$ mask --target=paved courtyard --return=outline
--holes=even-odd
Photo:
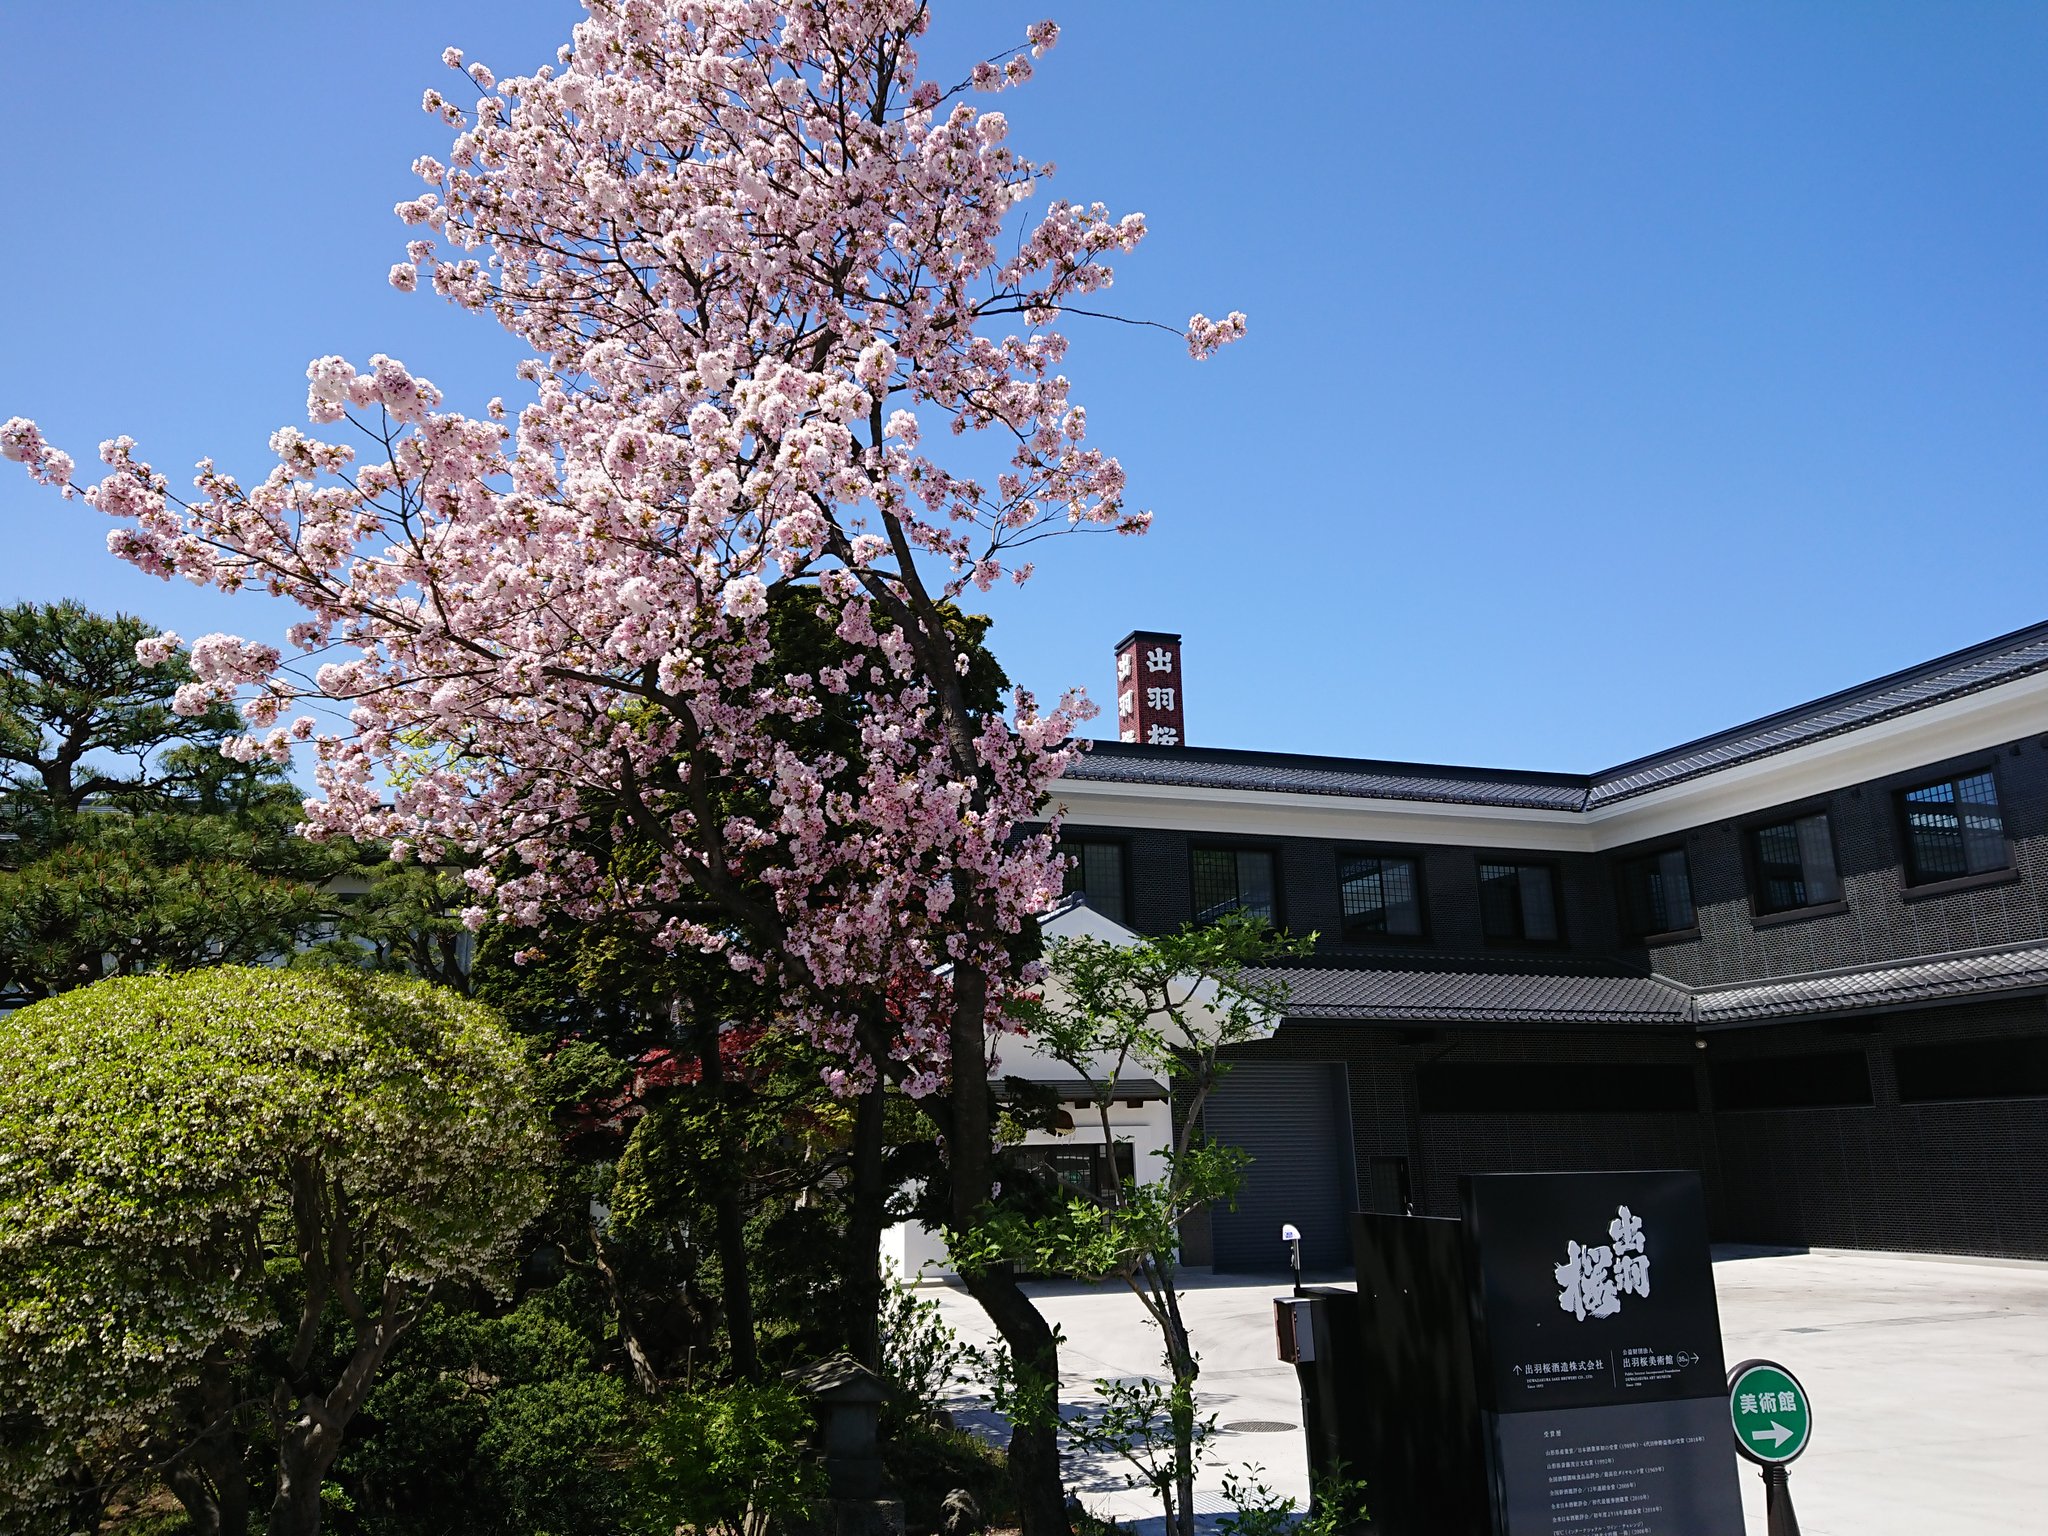
[[[2048,1523],[2048,1266],[1835,1253],[1718,1255],[1714,1270],[1728,1359],[1770,1356],[1800,1375],[1814,1404],[1813,1448],[1792,1468],[1791,1487],[1805,1536],[1924,1536],[1928,1532],[2033,1536]],[[1203,1360],[1202,1399],[1224,1428],[1199,1485],[1198,1511],[1217,1514],[1224,1470],[1256,1462],[1280,1491],[1302,1494],[1307,1480],[1294,1370],[1275,1360],[1270,1298],[1285,1293],[1285,1281],[1198,1276],[1190,1278],[1185,1307]],[[1062,1370],[1066,1399],[1085,1403],[1093,1379],[1159,1374],[1154,1338],[1134,1299],[1125,1292],[1049,1282],[1035,1288],[1047,1313],[1066,1333]],[[1098,1512],[1156,1528],[1158,1509],[1147,1490],[1127,1491],[1116,1467],[1076,1464],[1070,1482]],[[991,1336],[980,1311],[963,1292],[939,1292],[953,1325],[978,1342]],[[1741,1474],[1749,1533],[1764,1536],[1761,1488],[1752,1468]]]

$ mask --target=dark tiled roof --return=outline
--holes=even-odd
[[[1584,776],[1543,774],[1203,748],[1153,748],[1117,742],[1096,742],[1068,771],[1068,776],[1095,782],[1119,782],[1473,804],[1570,811],[1584,809],[1590,781]]]
[[[1747,724],[1596,774],[1589,804],[1609,803],[1739,763],[1767,756],[1973,693],[2048,669],[2048,622],[2028,628]]]
[[[1701,1024],[1731,1023],[1808,1014],[1887,1007],[2019,989],[2048,988],[2048,943],[1986,951],[1961,952],[1879,967],[1819,973],[1696,991],[1693,998],[1694,1015]]]
[[[1211,748],[1149,747],[1114,741],[1098,742],[1069,769],[1069,776],[1082,781],[1283,792],[1579,812],[1788,750],[2048,670],[2048,623],[2043,623],[1681,746],[1589,775],[1529,772]]]
[[[1681,988],[1643,976],[1536,974],[1490,971],[1287,968],[1254,973],[1258,980],[1283,982],[1288,989],[1287,1015],[1291,1018],[1408,1021],[1682,1024],[1687,1020],[1687,994]]]
[[[1832,1012],[1859,1012],[2025,989],[2048,990],[2048,941],[1993,950],[1956,952],[1881,966],[1788,976],[1730,986],[1693,989],[1664,977],[1619,974],[1590,967],[1531,969],[1525,964],[1497,964],[1482,958],[1435,957],[1434,968],[1408,961],[1355,965],[1306,965],[1258,970],[1252,979],[1286,985],[1288,1018],[1387,1022],[1558,1023],[1717,1026]]]
[[[1032,1090],[1049,1091],[1061,1101],[1093,1100],[1096,1092],[1085,1079],[1076,1074],[1054,1076],[1013,1074],[1003,1076],[997,1085],[1000,1096],[1014,1096],[1013,1083],[1028,1084]],[[1120,1103],[1129,1100],[1158,1101],[1170,1097],[1167,1085],[1157,1078],[1142,1076],[1122,1076],[1115,1083],[1114,1101]]]

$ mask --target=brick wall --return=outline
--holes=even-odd
[[[1128,848],[1132,926],[1144,932],[1169,931],[1192,918],[1191,851],[1195,846],[1260,847],[1275,852],[1283,921],[1294,933],[1317,931],[1320,949],[1333,955],[1396,951],[1465,954],[1509,948],[1485,939],[1479,908],[1478,865],[1485,858],[1549,862],[1557,868],[1565,945],[1529,947],[1529,954],[1562,953],[1622,960],[1692,985],[1707,985],[2037,939],[2048,934],[2048,741],[2030,740],[1798,803],[1828,813],[1846,903],[1840,913],[1760,920],[1753,914],[1745,852],[1748,830],[1767,816],[1710,824],[1683,836],[1698,915],[1698,937],[1649,949],[1623,938],[1617,907],[1617,867],[1635,853],[1671,845],[1671,838],[1603,855],[1535,855],[1420,844],[1371,844],[1300,838],[1210,837],[1174,831],[1135,831],[1070,824],[1073,833],[1115,836]],[[2017,879],[1918,899],[1906,887],[1896,796],[1904,787],[1994,762]],[[1423,940],[1344,944],[1338,878],[1340,855],[1373,851],[1416,857],[1422,869],[1426,930]]]
[[[1901,1105],[1893,1072],[1892,1048],[1946,1041],[2048,1034],[2048,1001],[2032,997],[1922,1009],[1830,1023],[1802,1023],[1714,1033],[1705,1054],[1714,1060],[1747,1060],[1844,1050],[1866,1053],[1874,1103],[1867,1107],[1715,1112],[1722,1175],[1720,1235],[1753,1242],[2048,1258],[2048,1101],[2024,1099]]]
[[[2048,745],[2031,740],[1800,803],[1827,810],[1847,910],[1826,915],[1758,922],[1752,910],[1744,850],[1746,830],[1756,818],[1698,828],[1684,838],[1699,921],[1698,939],[1632,952],[1632,958],[1687,984],[1706,985],[2037,939],[2048,933]],[[1896,793],[1951,771],[1973,770],[1995,762],[2002,810],[2018,879],[2005,883],[1914,899],[1906,886]],[[1614,854],[1617,863],[1634,850]]]

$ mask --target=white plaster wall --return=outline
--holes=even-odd
[[[1163,1101],[1145,1101],[1135,1109],[1120,1101],[1111,1109],[1110,1139],[1131,1144],[1134,1176],[1142,1183],[1156,1183],[1164,1172],[1163,1152],[1170,1146],[1171,1124],[1169,1105]],[[916,1222],[903,1222],[884,1231],[882,1256],[912,1283],[937,1283],[953,1275],[942,1234]],[[1099,1111],[1092,1105],[1085,1109],[1066,1104],[1076,1123],[1071,1133],[1027,1132],[1023,1145],[1100,1146],[1103,1142]]]

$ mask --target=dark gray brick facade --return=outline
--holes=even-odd
[[[1341,1064],[1350,1094],[1353,1163],[1362,1202],[1369,1202],[1373,1160],[1402,1159],[1418,1213],[1454,1215],[1461,1172],[1666,1166],[1698,1168],[1706,1178],[1716,1236],[1726,1241],[2048,1257],[2048,1097],[1901,1104],[1892,1067],[1897,1048],[1973,1039],[2048,1036],[2048,989],[2026,965],[2010,964],[1999,996],[1904,1007],[1854,1003],[1821,1017],[1748,1018],[1724,1027],[1703,1004],[1689,1018],[1656,1027],[1578,1028],[1538,1019],[1474,1026],[1368,1018],[1293,1017],[1248,1056]],[[1550,947],[1489,945],[1481,926],[1477,871],[1484,849],[1302,838],[1232,838],[1069,824],[1073,833],[1116,836],[1127,848],[1131,926],[1153,933],[1191,919],[1191,850],[1198,846],[1262,846],[1275,851],[1284,927],[1319,933],[1318,964],[1362,969],[1393,965],[1453,974],[1507,958],[1551,969],[1667,977],[1681,1000],[1705,989],[2041,941],[2048,934],[2048,738],[2029,738],[1780,809],[1827,811],[1844,899],[1815,915],[1757,916],[1746,855],[1751,830],[1777,813],[1697,827],[1680,836],[1596,855],[1511,855],[1551,863],[1559,872],[1564,942]],[[1694,1078],[1696,1109],[1425,1112],[1418,1073],[1443,1062],[1678,1070]],[[1899,793],[1944,774],[1993,768],[2012,858],[2011,872],[1930,892],[1908,886]],[[1868,1069],[1872,1103],[1841,1108],[1731,1109],[1715,1104],[1712,1064],[1860,1052]],[[1421,860],[1427,928],[1421,941],[1344,943],[1336,867],[1343,851],[1403,853]],[[1630,856],[1676,844],[1686,847],[1698,918],[1697,933],[1651,947],[1625,937],[1620,926],[1619,869]],[[1191,1230],[1188,1256],[1199,1263],[1205,1237]]]

